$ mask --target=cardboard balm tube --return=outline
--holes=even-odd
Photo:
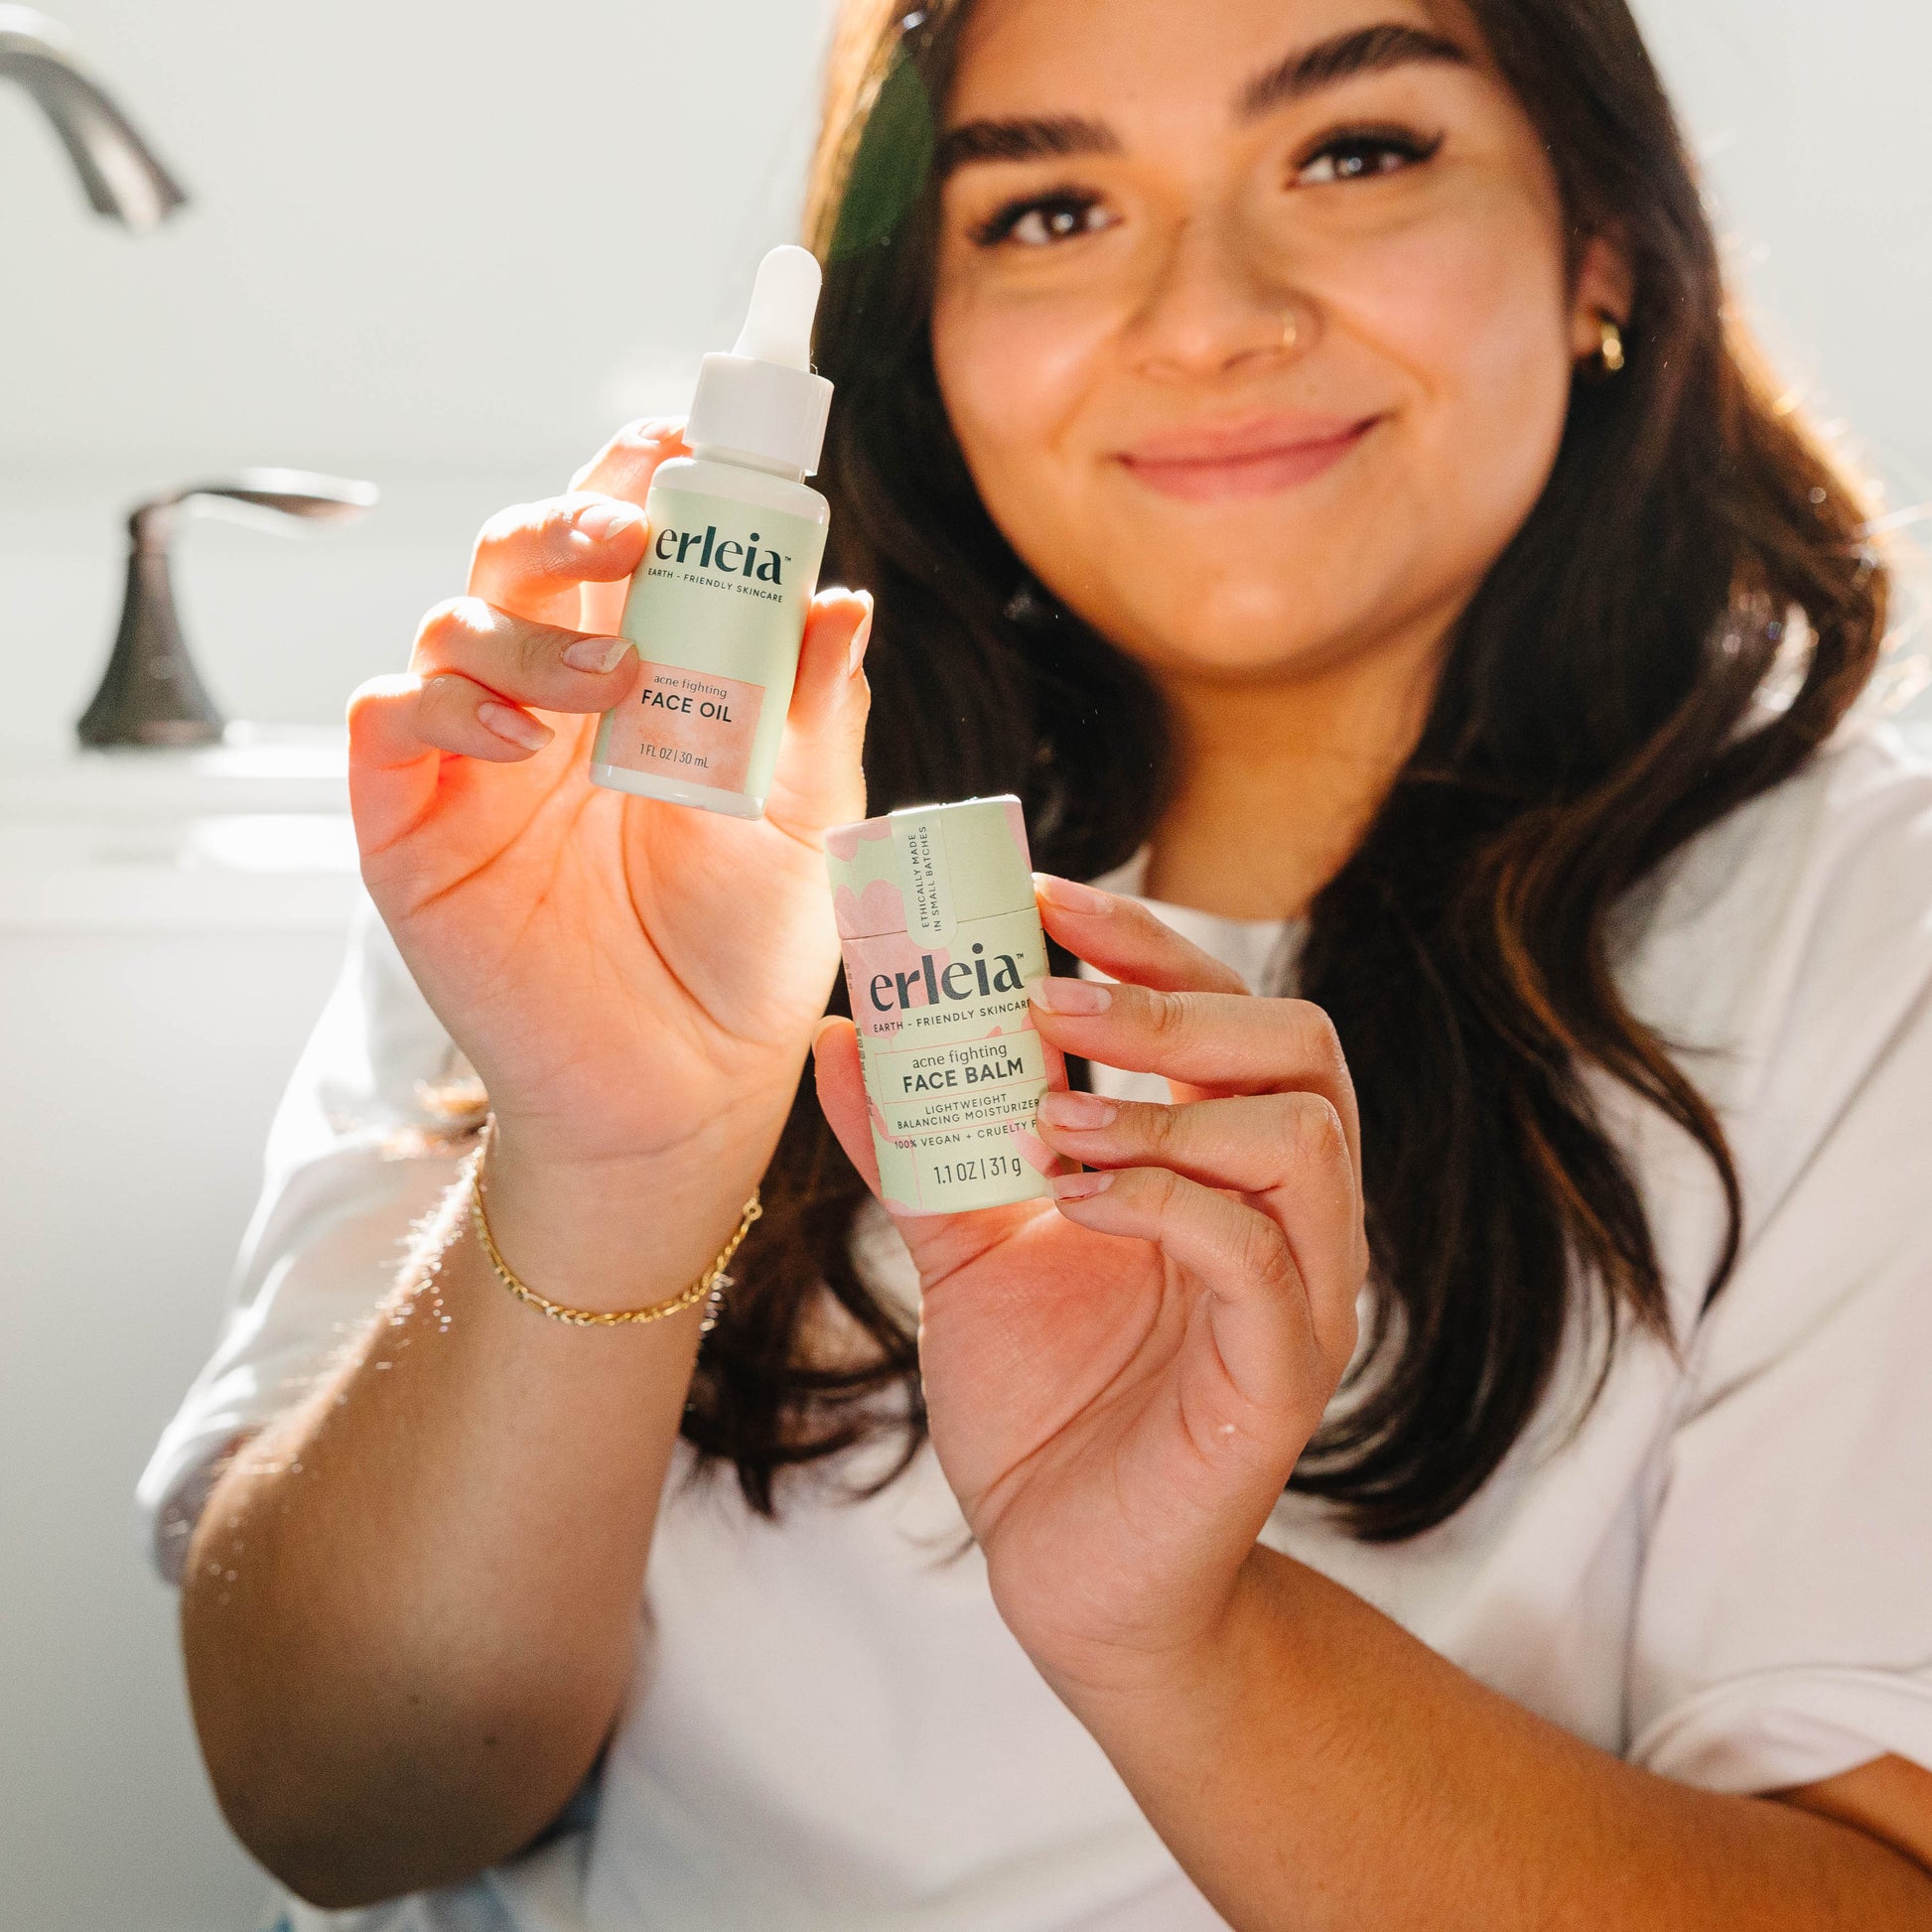
[[[829,868],[885,1203],[900,1214],[938,1214],[1017,1203],[1047,1196],[1048,1176],[1071,1171],[1038,1140],[1035,1116],[1041,1094],[1065,1086],[1064,1062],[1033,1027],[1028,988],[1049,972],[1020,802],[1012,796],[917,808],[835,829],[826,836]]]

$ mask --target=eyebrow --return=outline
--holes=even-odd
[[[1076,117],[972,120],[950,131],[941,143],[935,164],[941,181],[961,167],[977,162],[1015,161],[1121,152],[1119,137],[1105,124]]]
[[[1249,82],[1237,98],[1236,118],[1247,121],[1349,78],[1412,65],[1472,66],[1471,57],[1461,46],[1440,35],[1403,25],[1382,24],[1341,35],[1295,54]]]
[[[1343,34],[1296,53],[1250,81],[1236,97],[1235,118],[1245,122],[1349,78],[1411,65],[1473,65],[1467,51],[1445,37],[1409,26],[1382,24]],[[935,167],[942,182],[964,166],[982,162],[1020,161],[1122,152],[1120,137],[1104,123],[1075,116],[973,120],[948,132],[939,146]]]

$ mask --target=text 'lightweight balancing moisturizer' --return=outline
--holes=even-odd
[[[803,630],[817,583],[830,513],[825,499],[802,481],[818,468],[833,386],[810,370],[810,341],[821,285],[820,265],[803,247],[783,246],[768,254],[759,267],[748,321],[733,352],[705,356],[685,438],[694,455],[662,464],[646,500],[649,548],[632,581],[621,626],[643,662],[638,692],[604,717],[596,738],[591,776],[603,786],[747,818],[761,817],[790,702]]]
[[[1044,1091],[1065,1088],[1064,1059],[1034,1030],[1028,988],[1049,972],[1020,801],[1008,796],[911,809],[832,830],[825,840],[851,1004],[859,1040],[884,1201],[900,1214],[935,1214],[1010,1204],[1047,1196],[1049,1176],[1073,1171],[1035,1133],[1036,1104]]]

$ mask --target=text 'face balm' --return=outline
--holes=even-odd
[[[1034,1117],[1041,1094],[1065,1085],[1063,1059],[1033,1027],[1028,988],[1050,970],[1033,885],[1024,819],[1018,798],[1003,797],[907,810],[829,832],[827,850],[853,1016],[857,1025],[884,1199],[900,1214],[935,1214],[1010,1204],[1046,1196],[1048,1176],[1070,1171],[1037,1137]]]

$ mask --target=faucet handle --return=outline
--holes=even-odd
[[[373,484],[292,470],[251,468],[226,479],[183,486],[154,495],[133,507],[128,520],[130,543],[125,601],[112,655],[100,686],[76,727],[81,743],[92,747],[205,745],[220,741],[225,723],[202,682],[182,634],[171,582],[169,549],[182,510],[197,506],[285,529],[292,520],[353,521],[374,505],[379,493]]]
[[[139,548],[165,547],[172,533],[177,511],[205,505],[211,512],[280,528],[283,518],[337,522],[353,521],[378,502],[380,493],[373,483],[296,470],[262,468],[240,471],[230,479],[187,484],[151,497],[136,505],[129,515],[130,536]]]

